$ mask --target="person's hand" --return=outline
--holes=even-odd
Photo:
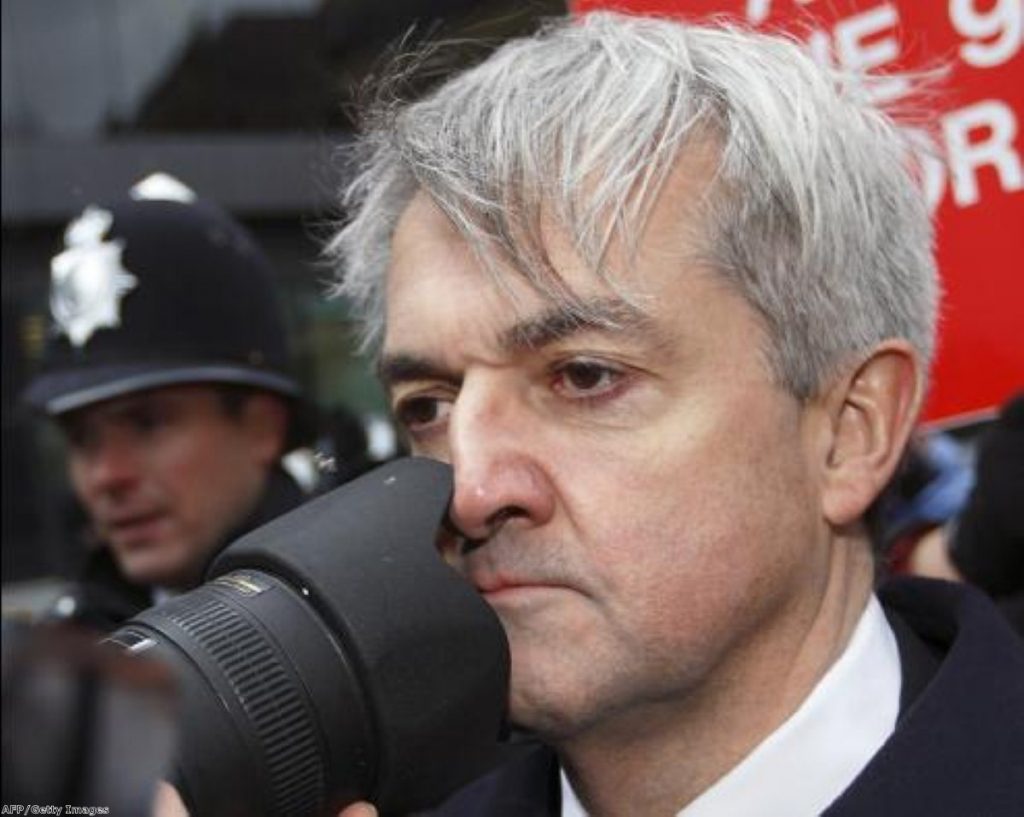
[[[153,809],[153,817],[189,817],[189,814],[177,790],[167,782],[160,781],[157,785]]]
[[[365,802],[358,802],[348,806],[339,813],[337,817],[377,817],[378,813],[376,809],[370,804]]]

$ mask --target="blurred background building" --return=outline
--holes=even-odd
[[[339,153],[353,127],[350,116],[361,83],[378,69],[398,42],[451,37],[464,43],[438,71],[481,57],[492,45],[536,27],[543,18],[565,11],[562,0],[65,0],[2,0],[2,567],[4,584],[68,573],[79,558],[66,534],[70,505],[58,435],[18,405],[18,395],[34,369],[50,326],[47,307],[50,258],[59,251],[64,224],[89,203],[121,197],[133,182],[156,170],[173,174],[203,196],[219,202],[248,224],[276,263],[287,298],[291,326],[307,389],[324,410],[346,409],[371,422],[385,415],[384,400],[365,364],[356,356],[345,304],[323,297],[328,271],[317,263],[318,249],[346,171]]]

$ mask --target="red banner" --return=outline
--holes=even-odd
[[[789,30],[803,38],[815,59],[847,69],[882,73],[948,66],[950,72],[941,87],[936,130],[945,161],[932,157],[926,164],[926,192],[937,219],[938,258],[945,290],[938,352],[925,419],[947,425],[994,408],[1024,386],[1024,169],[1021,128],[1024,123],[1024,2],[1020,0],[672,0],[578,0],[570,5],[579,12],[602,8],[680,16],[694,21],[723,15],[760,28]],[[880,87],[880,101],[895,101],[908,92],[909,84],[898,76]]]

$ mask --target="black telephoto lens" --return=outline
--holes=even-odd
[[[193,815],[325,815],[359,799],[373,802],[387,815],[429,807],[502,760],[509,664],[508,645],[497,617],[477,592],[440,559],[434,542],[452,494],[451,468],[430,460],[411,458],[390,463],[307,504],[236,541],[215,560],[204,585],[137,616],[109,638],[128,652],[159,658],[176,672],[180,689],[179,743],[172,779]]]

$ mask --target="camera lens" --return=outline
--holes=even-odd
[[[495,764],[501,758],[508,676],[508,645],[497,617],[475,591],[439,558],[434,541],[451,495],[451,469],[426,459],[395,461],[308,504],[235,542],[213,564],[206,584],[136,617],[109,638],[127,652],[159,658],[176,672],[180,693],[180,739],[172,778],[194,815],[330,815],[353,800],[370,800],[385,812],[427,808]]]

